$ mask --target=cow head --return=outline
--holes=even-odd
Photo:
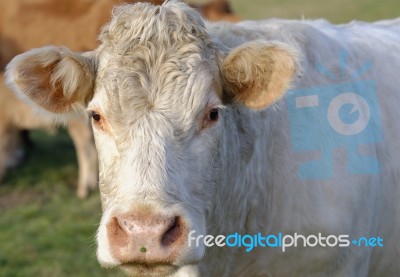
[[[220,216],[225,213],[235,213],[234,209],[226,210],[220,200],[234,197],[235,184],[226,184],[226,178],[242,173],[250,159],[254,139],[245,128],[253,113],[239,110],[262,109],[270,105],[284,94],[295,70],[295,56],[288,46],[257,40],[229,49],[210,37],[199,14],[184,3],[171,1],[159,6],[144,3],[122,6],[116,9],[112,20],[100,34],[101,44],[95,51],[84,54],[74,53],[63,47],[47,47],[33,50],[16,57],[7,68],[8,82],[18,95],[49,116],[63,117],[84,107],[91,117],[99,158],[100,186],[103,214],[97,237],[99,262],[104,266],[120,266],[131,275],[146,276],[164,276],[185,265],[199,263],[205,252],[204,245],[188,247],[188,232],[195,230],[197,234],[207,234],[210,226],[222,223]]]

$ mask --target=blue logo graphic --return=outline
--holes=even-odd
[[[307,180],[314,179],[330,179],[333,175],[333,152],[339,148],[345,149],[347,160],[342,162],[346,164],[348,174],[378,174],[380,170],[379,161],[374,157],[360,154],[359,145],[366,145],[375,144],[382,141],[382,134],[380,122],[379,106],[376,93],[376,83],[372,80],[360,80],[360,76],[372,66],[370,62],[365,63],[357,72],[350,76],[354,81],[341,81],[350,75],[345,75],[347,55],[344,51],[339,56],[339,65],[341,69],[341,76],[337,77],[321,64],[316,64],[316,69],[324,78],[328,77],[335,82],[331,84],[317,87],[290,90],[287,94],[286,99],[290,124],[292,148],[295,152],[320,151],[322,157],[318,160],[309,160],[299,166],[298,173],[299,178]]]

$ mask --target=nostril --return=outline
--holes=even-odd
[[[167,230],[163,235],[161,239],[161,244],[164,246],[169,246],[179,240],[183,233],[183,223],[180,217],[176,216],[173,221]]]
[[[185,217],[178,215],[174,216],[152,213],[147,211],[142,213],[137,211],[134,213],[114,215],[107,224],[107,237],[111,256],[117,261],[122,264],[139,265],[145,267],[151,266],[155,264],[168,264],[173,263],[185,248],[186,236],[189,228]]]

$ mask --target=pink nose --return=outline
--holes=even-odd
[[[131,214],[119,215],[112,218],[108,225],[108,237],[110,245],[110,249],[112,254],[117,260],[123,264],[144,264],[148,265],[157,264],[172,264],[183,247],[186,241],[187,233],[187,228],[181,217],[177,216],[173,217],[168,217],[160,215],[156,215],[151,213],[140,213],[136,214]]]

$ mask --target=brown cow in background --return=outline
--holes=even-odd
[[[239,17],[235,14],[234,13],[228,1],[226,0],[214,0],[204,4],[190,4],[192,7],[200,11],[204,17],[205,18],[210,21],[223,21],[236,22],[240,21],[240,17]]]
[[[94,49],[97,45],[97,36],[101,27],[110,19],[111,11],[113,6],[121,3],[144,2],[146,1],[118,0],[62,0],[58,1],[48,0],[13,0],[13,1],[0,1],[0,65],[2,69],[15,55],[33,48],[50,44],[57,45],[65,45],[76,51],[86,51]],[[208,19],[212,21],[224,20],[235,22],[239,21],[238,17],[234,15],[227,0],[213,0],[205,4],[191,4],[197,9]],[[145,2],[161,5],[164,1],[162,0],[149,0]]]
[[[27,105],[15,97],[3,83],[3,73],[5,65],[16,55],[31,49],[47,45],[64,45],[75,51],[86,51],[97,48],[97,36],[101,27],[110,19],[112,6],[126,2],[132,3],[139,1],[109,0],[13,0],[13,1],[0,1],[0,137],[0,181],[6,169],[17,165],[21,157],[20,134],[21,129],[48,129],[54,127],[52,122],[46,121],[40,117]],[[77,192],[78,197],[82,198],[86,197],[89,191],[97,186],[97,156],[93,141],[91,132],[86,119],[82,115],[68,122],[67,129],[76,147],[79,167],[79,176]],[[240,19],[232,13],[232,11],[227,0],[214,0],[205,4],[191,4],[197,9],[208,19],[212,21],[223,20],[236,22]],[[165,2],[160,0],[149,0],[148,2],[159,5]]]

